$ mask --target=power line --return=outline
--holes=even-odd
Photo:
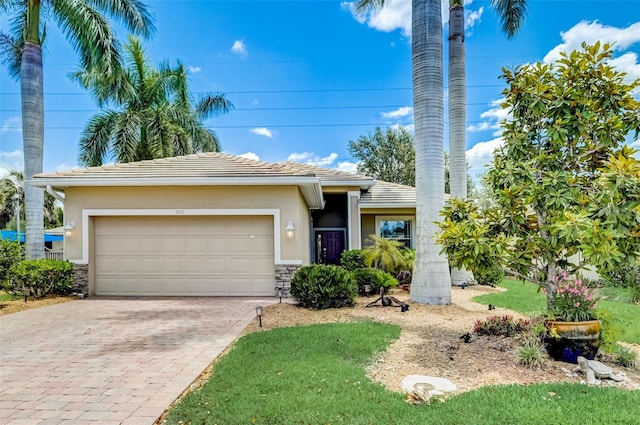
[[[370,92],[393,91],[408,91],[414,89],[410,87],[369,88],[356,88],[334,89],[307,89],[285,90],[242,90],[220,91],[226,95],[233,94],[278,94],[301,93],[321,93],[344,92]],[[87,92],[80,93],[70,92],[44,92],[44,96],[91,96],[91,93]],[[478,85],[467,85],[466,88],[488,88],[505,87],[505,84],[482,84]],[[21,92],[0,92],[0,95],[15,96],[19,96]],[[210,91],[200,91],[192,93],[196,94],[203,94],[210,93]],[[448,89],[448,87],[444,87],[444,91]]]

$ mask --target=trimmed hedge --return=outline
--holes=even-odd
[[[357,285],[352,273],[342,267],[337,266],[317,265],[318,264],[301,267],[294,276],[291,283],[291,295],[297,301],[300,306],[308,308],[319,309],[349,307],[355,305],[355,300],[357,293]]]
[[[358,293],[362,295],[366,295],[364,288],[367,285],[371,286],[371,290],[369,294],[376,294],[380,292],[380,287],[384,287],[387,294],[388,290],[398,285],[398,280],[390,274],[381,270],[372,268],[360,268],[353,271],[352,273],[356,281],[358,288]]]
[[[51,293],[64,294],[69,293],[72,287],[73,281],[74,265],[68,261],[58,260],[41,259],[37,260],[25,260],[13,265],[10,269],[5,287],[6,291],[16,294],[21,294],[27,289],[31,295],[37,297],[42,297]]]

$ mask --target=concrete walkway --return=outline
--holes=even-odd
[[[255,306],[273,303],[274,298],[96,298],[69,302],[21,312],[0,317],[0,425],[35,424],[96,424],[151,425],[163,412],[216,357],[230,344],[250,321],[255,320]]]

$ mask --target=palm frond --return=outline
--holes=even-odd
[[[233,103],[227,99],[223,93],[216,93],[214,94],[206,94],[201,97],[196,104],[195,111],[198,118],[203,119],[227,113],[234,108]]]
[[[149,158],[140,157],[139,153],[141,145],[145,143],[141,139],[141,133],[142,123],[137,111],[126,111],[121,113],[115,130],[113,146],[117,162],[130,162]]]
[[[19,81],[21,69],[21,60],[24,43],[23,39],[14,39],[8,34],[0,32],[0,61],[6,64],[8,72],[11,78]]]
[[[86,2],[91,4],[96,8],[105,12],[109,15],[117,18],[133,33],[148,38],[155,33],[155,27],[152,16],[147,7],[143,2],[136,0],[86,0]]]
[[[172,88],[176,96],[176,101],[184,106],[188,106],[190,102],[190,95],[188,87],[188,77],[186,69],[180,60],[178,60],[178,66],[173,70],[175,77]]]
[[[81,56],[81,63],[84,69],[91,70],[95,68],[104,73],[106,79],[114,76],[121,65],[120,56],[120,45],[106,18],[96,10],[91,7],[85,2],[81,2],[66,0],[60,0],[52,3],[53,13],[60,27],[70,41],[73,48]]]
[[[501,21],[501,28],[508,38],[513,38],[519,30],[523,23],[527,13],[527,0],[491,0],[491,4],[496,11]]]
[[[221,152],[221,146],[220,141],[216,133],[212,130],[203,127],[199,127],[196,131],[193,140],[193,146],[194,152]]]
[[[380,9],[385,6],[388,0],[356,0],[354,7],[356,12],[359,13],[368,10],[376,9]]]
[[[94,116],[90,119],[88,124],[83,131],[80,141],[80,151],[79,162],[85,166],[97,166],[101,165],[107,157],[110,144],[114,139],[114,134],[113,130],[117,127],[117,123],[119,116],[117,112],[108,110],[104,112]]]

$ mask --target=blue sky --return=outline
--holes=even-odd
[[[287,1],[146,0],[156,20],[157,34],[144,44],[153,64],[167,58],[174,65],[177,58],[190,68],[190,86],[193,92],[224,92],[236,107],[229,114],[207,120],[206,125],[217,132],[225,152],[270,161],[294,160],[326,167],[353,170],[356,162],[348,153],[348,142],[373,131],[376,125],[412,127],[410,39],[410,0],[393,0],[379,13],[357,16],[352,13],[348,2],[291,0]],[[546,61],[556,58],[560,50],[578,48],[581,42],[608,41],[617,43],[614,64],[634,78],[640,78],[640,0],[609,1],[530,0],[528,17],[520,33],[511,41],[501,34],[498,23],[488,1],[467,1],[467,156],[474,175],[482,172],[500,138],[497,121],[507,115],[497,105],[504,84],[498,78],[503,66],[510,67],[527,62]],[[77,67],[77,57],[58,29],[49,23],[45,48],[45,135],[44,172],[77,167],[79,137],[87,121],[98,109],[90,95],[68,79],[67,74]],[[0,72],[0,175],[23,166],[19,84],[10,79],[4,67]],[[7,16],[0,18],[1,30],[7,30]],[[445,87],[446,83],[446,50],[445,46]]]

